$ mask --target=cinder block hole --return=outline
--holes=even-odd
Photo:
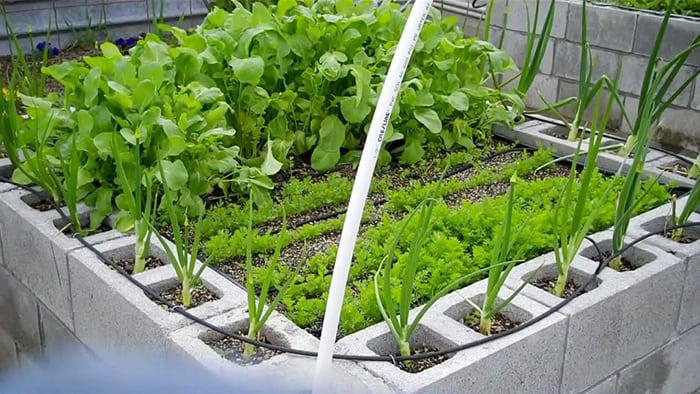
[[[218,288],[204,278],[201,278],[199,284],[192,289],[192,303],[188,309],[195,308],[207,302],[216,301],[224,296],[223,292]],[[171,277],[151,285],[150,288],[165,299],[176,305],[182,305],[182,299],[181,295],[182,287],[177,278]]]
[[[49,211],[54,209],[54,207],[51,203],[48,193],[43,191],[39,191],[34,193],[30,192],[20,197],[20,200],[32,208],[37,210],[43,212]],[[64,207],[66,204],[59,204],[59,207]]]
[[[533,315],[527,311],[511,303],[499,312],[499,314],[506,318],[511,323],[517,326],[533,318]],[[444,313],[447,316],[457,321],[466,325],[465,317],[477,311],[468,301],[465,300],[447,309]],[[480,294],[469,298],[470,301],[480,307],[483,305],[485,294]],[[498,296],[495,306],[499,304],[504,300]],[[497,332],[492,331],[492,334]]]
[[[13,170],[13,166],[9,164],[5,165],[0,166],[0,176],[7,179],[11,179],[12,177]]]
[[[113,261],[127,272],[131,273],[134,267],[135,253],[135,244],[131,243],[102,253],[110,260]],[[146,262],[145,270],[153,269],[170,263],[167,253],[163,250],[159,243],[152,240],[150,248],[149,258]]]
[[[258,364],[275,356],[283,353],[278,351],[269,349],[262,347],[256,347],[252,357],[246,358],[243,355],[244,342],[221,334],[217,332],[209,330],[199,335],[198,338],[223,358],[235,363],[246,365]],[[275,330],[265,326],[261,329],[261,338],[259,338],[262,342],[278,346],[289,348],[290,345],[284,335]],[[248,319],[244,319],[223,327],[228,331],[242,336],[246,336],[248,332]]]
[[[557,138],[566,140],[568,139],[569,129],[563,126],[555,125],[551,125],[553,126],[539,131],[541,133]],[[584,140],[589,139],[590,133],[586,131],[584,134]],[[579,132],[579,137],[581,135]]]
[[[96,229],[92,230],[88,230],[90,226],[91,222],[89,213],[78,214],[78,219],[83,231],[86,231],[86,235],[93,235],[111,230],[107,219],[104,219]],[[53,220],[54,227],[67,236],[72,237],[77,233],[69,219],[61,217],[57,219]]]
[[[657,168],[661,170],[671,172],[683,176],[687,177],[690,169],[691,165],[683,161],[679,160],[674,160],[657,166]]]
[[[542,267],[536,271],[531,271],[522,276],[520,280],[525,281],[529,280],[530,284],[550,293],[555,286],[558,276],[558,271],[555,264],[550,264]],[[570,267],[567,277],[567,288],[572,292],[577,290],[590,280],[590,275],[574,267]],[[602,280],[597,277],[592,282],[585,287],[584,292],[589,292],[600,286]]]
[[[656,260],[656,256],[633,245],[622,254],[622,267],[621,271],[632,271]],[[597,249],[593,245],[581,250],[580,255],[594,261],[599,262],[601,257]],[[609,239],[597,243],[603,258],[607,260],[612,254],[612,241]]]
[[[458,345],[423,325],[419,324],[412,337],[409,344],[413,352],[422,353],[426,351],[440,351],[450,349]],[[372,351],[378,355],[384,356],[391,355],[395,356],[399,355],[399,349],[393,336],[389,331],[377,337],[370,339],[367,343],[367,347]],[[404,363],[397,363],[397,367],[408,373],[418,373],[435,366],[445,361],[453,356],[452,353],[444,356],[415,362],[417,368],[407,368]]]
[[[666,228],[672,225],[670,222],[670,218],[666,217],[658,217],[641,225],[642,229],[651,233],[657,233],[663,231],[661,235],[670,239],[672,231],[664,231]],[[693,226],[695,227],[687,227],[682,229],[680,243],[691,243],[700,239],[700,227]],[[693,221],[692,217],[690,221]]]

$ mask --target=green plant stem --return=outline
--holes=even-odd
[[[561,297],[563,296],[566,286],[568,279],[568,269],[561,272],[559,273],[553,292],[556,296]]]
[[[621,256],[618,256],[616,257],[610,261],[609,266],[611,268],[615,270],[616,271],[621,271],[622,267],[622,260]]]
[[[259,325],[257,321],[253,321],[251,320],[249,324],[249,328],[247,336],[248,339],[255,340],[258,338],[259,329],[260,329]],[[250,343],[245,343],[244,348],[243,355],[244,359],[248,359],[253,356],[255,350],[255,346]]]
[[[145,239],[148,234],[148,225],[143,219],[139,219],[134,221],[134,231],[136,236],[135,251],[134,274],[139,273],[144,271],[145,269],[146,260],[150,251],[147,245],[147,240]]]
[[[479,332],[484,335],[491,335],[492,321],[491,317],[487,317],[486,313],[481,313],[480,316],[479,328]]]
[[[406,357],[410,356],[412,352],[411,353],[410,345],[407,340],[403,339],[399,342],[399,349],[400,355]]]
[[[189,277],[186,276],[182,278],[182,290],[181,294],[182,298],[182,303],[184,308],[189,308],[191,305],[192,299],[191,286],[192,284]]]

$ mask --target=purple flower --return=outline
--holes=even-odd
[[[50,55],[53,56],[58,56],[60,53],[60,49],[58,47],[54,47],[52,46],[50,50]]]
[[[35,48],[36,48],[37,51],[44,51],[46,49],[47,43],[44,41],[40,41],[42,42],[37,43]]]
[[[125,40],[122,38],[117,38],[119,39],[115,40],[115,44],[119,47],[124,48],[126,45],[126,40]]]
[[[126,46],[130,48],[131,47],[132,47],[137,44],[138,38],[136,37],[128,37],[126,41]]]

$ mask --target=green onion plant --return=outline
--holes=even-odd
[[[282,229],[278,237],[274,252],[270,259],[265,265],[260,284],[256,283],[254,269],[252,261],[252,239],[255,235],[253,227],[253,197],[251,192],[249,204],[248,231],[246,242],[246,260],[245,264],[246,274],[246,287],[248,299],[248,307],[249,325],[247,337],[252,340],[260,340],[260,334],[265,324],[296,279],[298,273],[306,259],[305,251],[296,268],[287,278],[279,289],[276,295],[268,305],[265,304],[269,297],[275,275],[280,265],[280,254],[286,234],[286,219],[283,218]],[[254,354],[254,345],[247,343],[244,346],[243,358],[248,359]],[[256,301],[256,285],[261,287]]]
[[[410,346],[410,341],[420,322],[433,304],[440,298],[457,288],[471,279],[479,276],[494,268],[493,266],[473,272],[454,281],[435,293],[420,310],[413,320],[409,323],[409,317],[418,266],[419,254],[420,249],[432,232],[431,219],[433,209],[437,199],[429,198],[422,202],[405,218],[404,222],[395,235],[393,242],[389,247],[387,254],[379,266],[374,279],[376,300],[380,312],[398,346],[401,356],[410,356],[412,352]],[[420,213],[416,233],[410,244],[403,272],[400,278],[401,284],[398,303],[394,298],[396,281],[392,273],[398,244],[402,238],[407,227],[418,211]],[[499,267],[507,263],[499,263]]]
[[[115,222],[115,228],[123,233],[133,230],[136,238],[134,256],[134,265],[133,274],[144,272],[146,261],[150,253],[150,246],[152,231],[150,224],[153,220],[157,201],[155,197],[153,176],[143,166],[141,162],[141,136],[135,132],[134,147],[124,149],[119,139],[115,133],[112,138],[112,154],[115,164],[117,179],[121,186],[123,192],[117,200],[117,206],[122,208]],[[128,166],[131,166],[131,171],[127,170]]]
[[[700,205],[700,180],[696,180],[696,181],[687,198],[686,203],[679,216],[677,213],[677,202],[676,195],[672,196],[672,205],[671,226],[680,226],[687,223],[691,215]],[[683,232],[683,228],[677,228],[671,231],[671,240],[678,242],[682,239]]]
[[[191,307],[192,297],[192,292],[199,284],[201,276],[208,264],[208,258],[200,264],[197,263],[201,237],[201,225],[202,213],[197,222],[191,227],[189,219],[184,214],[183,226],[180,225],[180,212],[175,204],[176,198],[168,185],[165,172],[160,161],[158,166],[163,192],[162,202],[171,226],[174,246],[175,251],[161,234],[154,228],[152,221],[147,224],[158,239],[169,258],[171,265],[175,271],[178,279],[182,285],[181,298],[182,305],[186,308]],[[193,232],[193,241],[189,243],[189,234]]]
[[[694,162],[688,172],[688,177],[694,179],[698,179],[700,174],[700,153],[696,158]]]
[[[583,137],[579,138],[578,146],[573,158],[569,175],[556,205],[553,217],[554,244],[554,253],[558,274],[555,286],[552,290],[553,294],[559,297],[563,296],[568,278],[569,269],[583,242],[598,214],[596,207],[601,206],[611,191],[614,183],[611,181],[605,192],[595,201],[590,202],[593,209],[586,217],[585,212],[590,200],[590,193],[593,176],[597,171],[597,158],[600,150],[605,129],[611,113],[614,98],[610,96],[602,118],[599,122],[600,99],[597,100],[594,109],[588,149],[585,155],[585,162],[583,170],[577,183],[577,167],[580,159]],[[613,84],[615,88],[619,79],[619,69]]]
[[[476,310],[479,320],[479,330],[483,335],[491,335],[492,318],[512,302],[512,301],[523,289],[537,272],[537,270],[531,274],[529,278],[506,299],[499,302],[498,295],[514,266],[523,260],[509,260],[515,241],[517,237],[512,237],[512,224],[513,208],[515,204],[515,186],[518,181],[517,173],[512,176],[510,181],[511,185],[508,194],[508,205],[506,209],[506,214],[500,235],[496,237],[494,246],[492,249],[490,265],[488,272],[487,287],[483,302],[481,306],[479,306],[467,299],[467,300]],[[523,223],[518,234],[523,230],[525,222]]]
[[[647,145],[642,136],[651,136],[650,132],[640,133],[641,128],[654,127],[663,113],[671,104],[697,77],[700,73],[700,69],[697,69],[672,91],[671,86],[688,58],[700,44],[700,34],[696,36],[690,45],[660,67],[663,61],[659,55],[671,14],[678,0],[668,0],[668,4],[646,67],[637,109],[638,116],[624,145],[620,151],[620,155],[626,157],[633,152],[636,144]],[[641,116],[644,111],[650,112],[644,116],[648,119]],[[649,123],[648,127],[645,123]]]

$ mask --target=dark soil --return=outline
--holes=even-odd
[[[191,309],[210,301],[213,301],[219,298],[217,295],[204,286],[200,285],[192,289],[192,298],[191,305],[186,309]],[[182,298],[181,294],[182,290],[182,285],[178,283],[176,286],[167,289],[159,294],[161,297],[175,305],[182,306]]]
[[[685,163],[680,162],[677,162],[673,163],[669,164],[671,165],[660,166],[656,167],[662,170],[671,172],[682,176],[687,177],[691,166]]]
[[[683,244],[688,244],[694,242],[700,238],[695,237],[685,233],[686,232],[682,232],[680,238],[677,240],[673,239],[673,231],[666,231],[663,236],[675,242]]]
[[[640,266],[630,261],[623,256],[621,259],[621,263],[619,271],[616,269],[618,272],[622,272],[633,271],[640,267]],[[612,252],[608,250],[602,252],[603,261],[608,260],[612,256]],[[597,255],[592,257],[592,261],[593,260],[599,263],[601,262],[601,256]],[[615,269],[612,266],[609,267]]]
[[[308,333],[319,339],[321,338],[322,330],[322,324],[323,324],[322,320],[318,320],[307,327],[305,329]],[[339,328],[336,335],[336,341],[337,341],[344,337],[348,335],[348,334],[344,332]]]
[[[411,373],[419,373],[437,365],[445,361],[449,358],[446,354],[442,356],[432,357],[426,359],[414,360],[398,362],[397,365],[403,371]],[[417,347],[412,349],[412,355],[416,355],[438,351],[438,349],[428,345],[422,344]],[[393,355],[397,357],[401,355],[397,353]]]
[[[89,230],[84,228],[85,234],[81,234],[84,237],[105,232],[110,231],[112,228],[105,223],[102,223],[98,228]],[[63,234],[69,237],[73,237],[78,234],[70,223],[68,223],[62,227],[58,228]]]
[[[54,207],[49,199],[44,198],[31,204],[27,204],[32,208],[35,209],[41,212],[44,212],[49,211],[54,209]],[[65,204],[59,204],[58,207],[61,208],[65,207]]]
[[[506,316],[500,313],[498,313],[492,317],[491,322],[491,335],[499,334],[499,333],[508,331],[522,324],[522,322],[512,320]],[[479,332],[479,317],[477,313],[472,313],[462,318],[462,323],[475,331]]]
[[[553,278],[549,277],[532,281],[530,284],[548,292],[551,294],[556,285],[557,279],[556,277]],[[574,294],[580,287],[576,283],[569,279],[566,284],[563,294],[563,298],[568,298]],[[582,292],[585,293],[585,291]]]
[[[163,261],[157,257],[149,256],[146,260],[145,269],[146,271],[152,269],[165,265]],[[127,272],[132,273],[134,269],[134,258],[129,259],[121,260],[116,261],[115,264]]]
[[[244,342],[231,337],[218,338],[220,339],[208,340],[203,341],[218,353],[224,358],[235,363],[245,365],[253,365],[269,359],[276,355],[281,354],[281,352],[261,347],[256,347],[253,355],[247,359],[243,357],[244,346]],[[260,341],[268,344],[272,344],[263,336]],[[242,336],[247,335],[239,331],[236,333]]]

